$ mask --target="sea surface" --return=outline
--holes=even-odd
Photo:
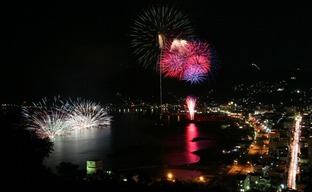
[[[162,116],[162,121],[158,120],[156,116],[151,115],[147,115],[142,112],[110,112],[112,119],[111,126],[107,127],[97,128],[73,132],[69,135],[56,137],[53,141],[54,143],[54,150],[50,156],[44,160],[44,165],[54,170],[56,166],[62,162],[70,162],[78,165],[82,169],[86,169],[86,160],[102,160],[103,167],[117,169],[161,165],[184,165],[198,162],[201,158],[193,152],[200,150],[215,148],[218,143],[214,134],[218,134],[221,124],[212,124],[208,126],[205,124],[197,124],[196,121],[189,121],[178,115],[174,115],[170,116],[166,115]],[[205,138],[195,140],[195,138]]]
[[[91,160],[101,160],[103,164],[103,168],[116,169],[123,169],[154,166],[165,165],[185,165],[195,163],[200,161],[199,151],[206,150],[205,158],[210,156],[215,159],[219,158],[216,152],[221,150],[223,146],[231,146],[232,144],[229,139],[233,137],[233,131],[223,128],[228,126],[228,122],[211,120],[202,122],[197,120],[197,116],[195,113],[195,121],[190,121],[185,114],[168,115],[164,114],[160,118],[159,114],[144,110],[129,110],[124,110],[108,111],[112,119],[111,125],[107,127],[98,127],[90,129],[72,132],[68,135],[55,137],[53,141],[54,145],[53,150],[49,157],[43,160],[43,164],[54,171],[59,164],[63,162],[69,162],[78,165],[80,169],[86,169],[86,161]],[[13,122],[19,117],[10,114],[6,114],[8,110],[2,110],[0,118],[6,121]],[[13,114],[20,114],[15,111]]]

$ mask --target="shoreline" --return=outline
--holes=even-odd
[[[200,176],[204,176],[210,179],[217,177],[220,170],[223,166],[225,162],[219,162],[212,158],[204,158],[204,155],[210,150],[203,149],[193,153],[200,157],[198,161],[193,163],[184,164],[178,165],[156,164],[155,165],[139,166],[134,167],[122,168],[117,169],[118,172],[127,175],[134,175],[139,174],[143,172],[148,175],[152,178],[156,180],[160,180],[166,178],[168,173],[173,173],[177,180],[186,181],[193,181],[198,180]]]

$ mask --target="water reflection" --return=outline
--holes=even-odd
[[[198,150],[199,149],[198,142],[193,142],[193,139],[198,137],[199,135],[197,126],[193,123],[190,123],[186,128],[186,138],[185,136],[186,141],[185,141],[187,146],[188,147],[186,147],[189,152],[193,152]]]
[[[208,148],[213,144],[208,140],[201,140],[191,141],[195,138],[205,138],[207,133],[203,131],[202,127],[198,127],[195,123],[177,125],[178,118],[168,117],[167,120],[171,122],[171,126],[159,127],[155,127],[153,121],[136,114],[126,113],[113,113],[114,120],[110,128],[82,130],[75,132],[68,136],[56,137],[54,143],[54,150],[50,157],[43,162],[53,170],[60,162],[71,162],[79,165],[83,170],[86,166],[86,161],[92,159],[101,159],[105,167],[113,167],[117,168],[124,167],[147,166],[162,162],[169,165],[178,165],[194,163],[199,161],[200,157],[193,153],[198,150]]]
[[[54,138],[54,150],[52,154],[51,154],[49,158],[45,159],[44,164],[52,169],[54,169],[59,163],[64,162],[71,162],[80,166],[80,168],[85,168],[85,164],[86,160],[95,159],[103,159],[108,166],[109,162],[105,160],[105,154],[110,153],[111,145],[111,128],[95,128],[93,129],[88,129],[84,130],[74,131],[69,135]]]

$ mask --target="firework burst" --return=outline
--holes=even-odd
[[[176,39],[169,45],[164,49],[162,57],[160,64],[163,73],[165,77],[169,77],[176,78],[180,80],[183,80],[192,84],[197,84],[207,79],[209,75],[216,72],[217,67],[216,56],[214,53],[214,48],[210,45],[204,41],[198,40],[193,40],[189,41]]]
[[[35,130],[37,134],[40,138],[44,138],[48,137],[52,139],[56,136],[68,134],[69,132],[73,130],[71,126],[67,123],[68,116],[67,115],[67,105],[63,103],[55,97],[52,103],[44,97],[41,102],[35,103],[30,107],[22,107],[22,115],[26,120],[26,125],[28,129]]]
[[[166,4],[160,4],[156,5],[153,5],[143,10],[132,23],[130,27],[130,31],[129,35],[131,39],[130,42],[130,46],[133,50],[134,56],[138,58],[139,63],[143,65],[146,68],[152,66],[156,70],[159,68],[158,63],[159,58],[158,58],[161,53],[161,49],[165,47],[167,41],[174,38],[186,38],[193,37],[194,31],[189,17],[176,7],[172,5]]]
[[[193,66],[186,68],[183,72],[183,74],[181,80],[183,80],[190,83],[191,84],[198,84],[206,80],[206,73],[202,71],[201,67],[199,66]]]
[[[164,75],[164,77],[169,77],[174,78],[181,79],[185,67],[186,67],[185,63],[186,63],[185,59],[187,58],[186,47],[188,43],[186,40],[179,39],[175,39],[171,42],[173,43],[168,43],[163,52],[160,62],[161,71]]]
[[[33,103],[33,106],[29,107],[23,107],[22,111],[22,115],[25,119],[27,128],[31,129],[36,131],[38,136],[42,138],[48,137],[52,139],[56,136],[68,134],[73,131],[88,128],[101,127],[106,126],[104,127],[110,126],[111,121],[112,117],[108,115],[106,110],[105,110],[97,103],[88,100],[84,100],[79,98],[74,101],[70,99],[65,102],[61,101],[59,98],[55,98],[51,103],[46,99],[42,99],[42,102],[37,103]]]
[[[110,126],[111,120],[112,117],[107,114],[107,111],[102,108],[100,104],[89,100],[85,100],[78,97],[75,101],[70,99],[68,103],[69,103],[71,109],[69,113],[68,112],[68,117],[67,121],[70,125],[76,129],[83,129],[97,127]]]
[[[214,81],[215,80],[214,78],[215,76],[218,72],[220,68],[220,61],[218,53],[215,48],[212,44],[209,44],[205,41],[196,40],[195,46],[197,46],[197,55],[198,55],[203,58],[198,58],[197,63],[198,64],[200,64],[201,68],[202,71],[206,71],[205,78],[204,80]],[[188,80],[187,78],[184,80]]]

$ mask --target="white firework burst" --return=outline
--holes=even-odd
[[[52,139],[56,136],[68,134],[73,129],[67,122],[68,115],[66,109],[67,105],[62,105],[64,104],[59,105],[55,102],[50,105],[48,104],[48,100],[44,99],[42,101],[36,104],[34,103],[32,107],[28,108],[29,107],[23,107],[22,112],[22,116],[26,118],[27,129],[35,130],[39,137],[43,138],[48,137]]]
[[[86,100],[78,98],[74,101],[70,99],[68,103],[71,107],[69,114],[68,112],[68,117],[67,122],[75,129],[83,129],[97,127],[110,126],[112,117],[108,115],[107,111],[101,107],[102,106],[98,103],[93,102],[89,100]]]
[[[177,38],[187,38],[194,37],[195,31],[190,17],[186,14],[179,8],[171,4],[156,4],[148,7],[142,10],[133,21],[130,26],[130,31],[129,35],[130,39],[130,46],[133,51],[134,56],[138,58],[138,62],[145,68],[152,66],[155,71],[159,69],[158,63],[159,57],[161,54],[161,50],[166,44],[167,40]]]
[[[36,131],[39,137],[43,138],[48,137],[52,139],[56,136],[69,134],[73,131],[82,129],[98,127],[107,127],[111,125],[111,121],[112,117],[108,115],[106,110],[97,103],[87,100],[83,100],[79,98],[75,101],[70,99],[66,102],[62,102],[60,99],[55,97],[51,104],[46,98],[42,99],[42,102],[37,103],[33,103],[33,106],[29,107],[23,107],[22,111],[22,115],[26,120],[26,124],[27,128]]]

